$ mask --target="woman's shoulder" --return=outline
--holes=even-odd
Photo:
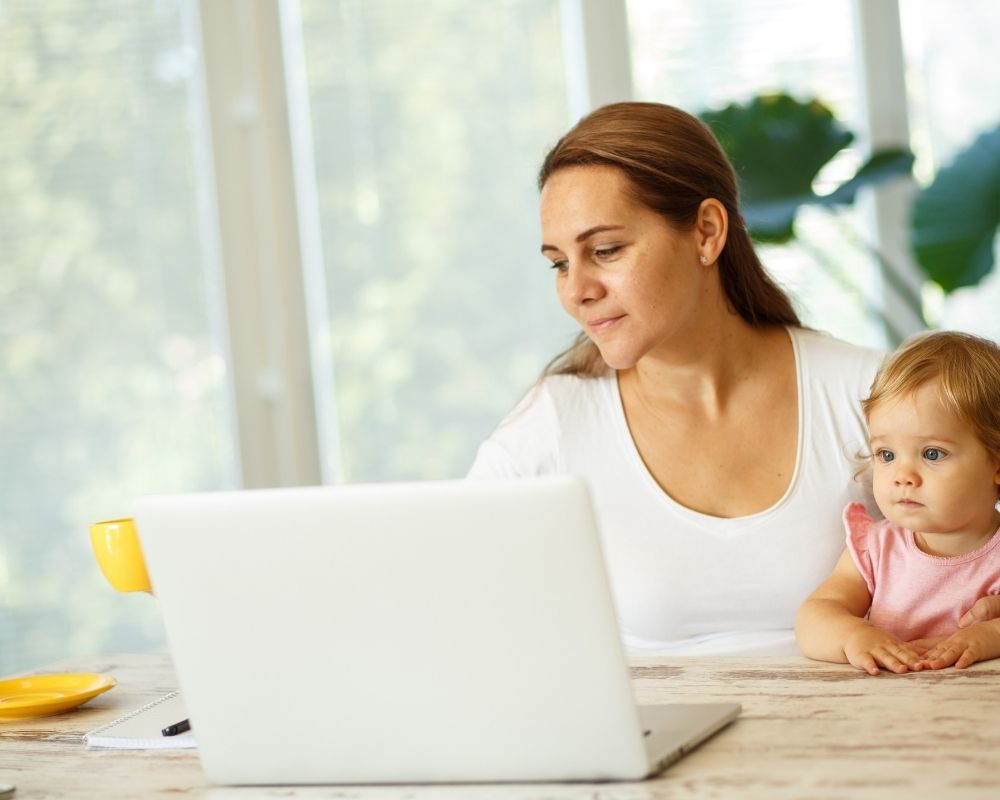
[[[877,371],[884,360],[886,353],[876,348],[853,344],[819,331],[802,328],[788,328],[799,355],[799,361],[811,386],[817,390],[826,387],[825,391],[840,397],[840,390],[848,390],[851,397],[867,394]]]
[[[530,425],[532,421],[545,420],[545,425],[561,424],[566,420],[572,420],[580,415],[587,416],[606,405],[614,397],[613,375],[591,377],[568,374],[545,375],[529,389],[501,424],[500,428],[515,425]]]
[[[591,377],[558,374],[545,376],[532,386],[482,445],[470,475],[519,475],[542,474],[559,471],[562,460],[562,442],[565,434],[573,437],[593,429],[596,421],[606,416],[606,407],[614,396],[614,375]]]
[[[851,365],[876,369],[880,366],[886,355],[882,349],[859,345],[842,340],[822,331],[806,328],[790,327],[789,332],[798,347],[811,363],[820,366],[831,366],[839,369]]]

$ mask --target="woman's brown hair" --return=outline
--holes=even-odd
[[[701,202],[713,197],[725,207],[730,223],[726,244],[718,259],[719,276],[730,308],[754,327],[801,325],[789,297],[775,284],[760,262],[740,215],[737,182],[734,170],[711,130],[694,116],[672,106],[643,102],[627,102],[603,106],[580,120],[548,153],[539,172],[538,184],[541,189],[554,172],[571,166],[606,165],[619,169],[627,176],[633,199],[658,213],[670,224],[684,231],[693,227]],[[580,333],[573,345],[549,364],[544,374],[572,374],[593,376],[605,373],[607,368],[597,348],[584,333]]]

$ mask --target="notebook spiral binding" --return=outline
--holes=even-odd
[[[170,700],[179,695],[179,691],[172,691],[156,699],[117,718],[106,724],[87,733],[86,736],[92,736],[100,734],[129,720],[149,710],[166,701]]]

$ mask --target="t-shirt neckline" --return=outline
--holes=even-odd
[[[684,505],[671,497],[655,479],[642,459],[628,425],[620,392],[617,370],[610,373],[610,384],[613,398],[614,422],[619,429],[620,437],[629,459],[651,491],[667,507],[697,523],[712,525],[735,522],[751,523],[763,520],[778,512],[792,497],[800,479],[808,432],[806,416],[808,411],[805,388],[804,369],[797,329],[786,326],[786,330],[792,345],[796,379],[798,428],[795,464],[791,478],[785,492],[772,506],[752,514],[735,517],[720,517],[698,511]]]

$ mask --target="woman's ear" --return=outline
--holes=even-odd
[[[695,223],[698,253],[702,263],[712,264],[717,260],[723,249],[727,239],[728,229],[728,214],[722,203],[714,198],[707,198],[700,203]]]

